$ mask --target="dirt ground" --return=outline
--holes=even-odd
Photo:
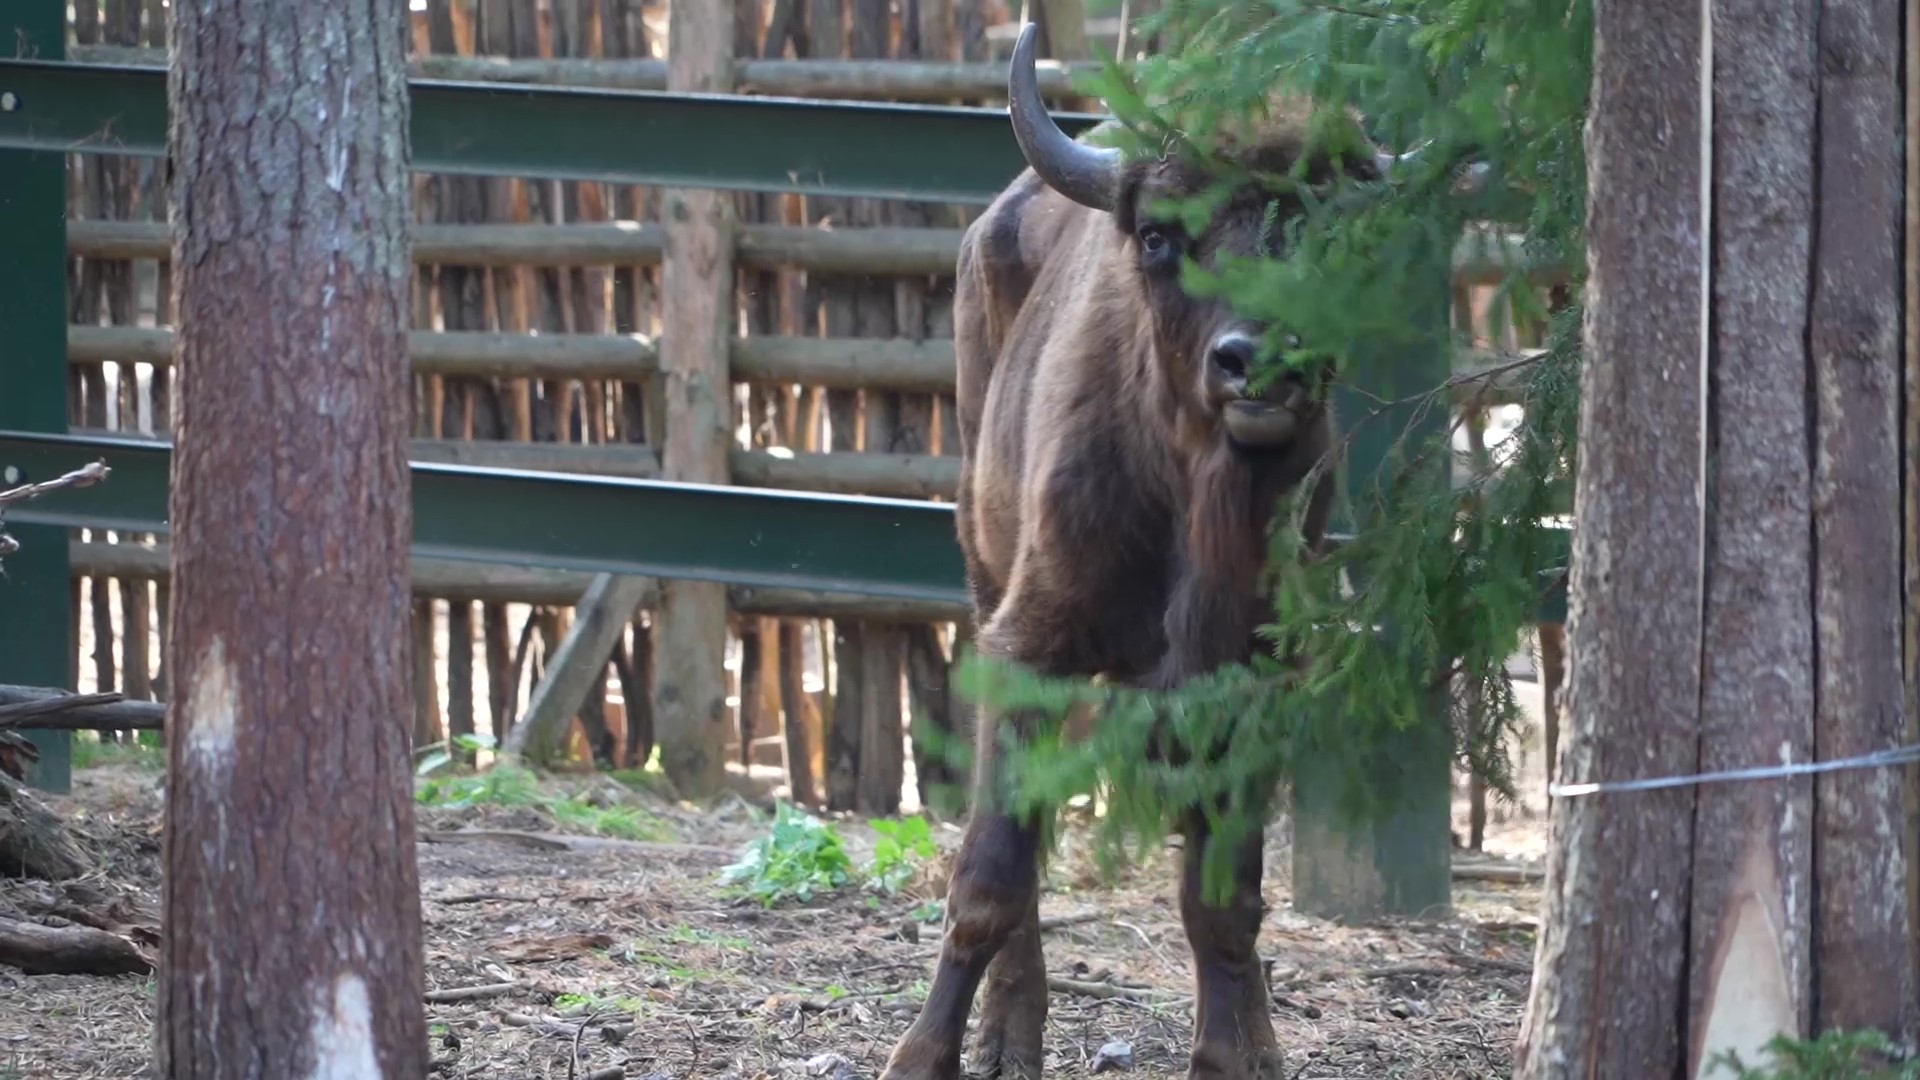
[[[665,825],[670,844],[594,839],[532,808],[421,809],[421,868],[429,998],[509,982],[491,997],[428,1002],[436,1075],[451,1078],[874,1078],[924,993],[938,946],[937,897],[943,859],[903,894],[885,899],[852,886],[814,902],[763,908],[722,894],[715,874],[766,827],[766,816],[741,801],[702,814],[604,778],[560,777],[552,785],[593,788],[602,801],[629,801]],[[1291,911],[1285,824],[1269,833],[1268,917],[1261,942],[1274,982],[1273,1013],[1293,1077],[1505,1077],[1532,961],[1537,884],[1456,880],[1455,910],[1443,917],[1335,927]],[[1182,1077],[1192,1015],[1187,959],[1173,894],[1173,852],[1104,885],[1092,868],[1081,834],[1069,829],[1043,897],[1049,975],[1076,983],[1055,988],[1048,1015],[1048,1076]],[[30,977],[0,965],[0,1080],[144,1077],[154,997],[151,977]],[[72,796],[52,800],[91,840],[107,866],[98,889],[149,915],[157,902],[161,778],[151,765],[118,763],[80,770]],[[1537,763],[1522,772],[1529,797],[1520,809],[1495,814],[1484,855],[1455,862],[1532,867],[1542,843]],[[857,863],[869,854],[874,835],[862,822],[836,820]],[[23,884],[0,885],[0,914],[14,914]],[[1122,1042],[1131,1063],[1115,1070],[1100,1052]],[[944,824],[934,830],[945,856],[959,833]],[[1464,836],[1464,799],[1454,815]]]

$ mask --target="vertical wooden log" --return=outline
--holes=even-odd
[[[1708,117],[1703,0],[1630,0],[1596,6],[1593,91],[1586,135],[1589,181],[1586,340],[1589,357],[1634,357],[1634,363],[1588,362],[1580,375],[1581,466],[1576,484],[1570,637],[1574,642],[1565,779],[1571,782],[1691,773],[1698,763],[1697,709],[1700,693],[1704,312]],[[1516,1062],[1518,1080],[1570,1076],[1671,1077],[1686,1058],[1677,1023],[1684,1010],[1694,790],[1682,787],[1615,797],[1573,798],[1555,810],[1538,956]]]
[[[1819,67],[1819,187],[1810,330],[1815,405],[1813,483],[1818,702],[1815,751],[1822,760],[1872,753],[1901,745],[1906,729],[1900,648],[1901,522],[1894,478],[1902,468],[1899,432],[1901,154],[1894,137],[1901,117],[1900,0],[1823,0],[1817,12]],[[1815,779],[1814,893],[1820,906],[1814,928],[1816,1030],[1876,1027],[1900,1042],[1915,1037],[1917,1010],[1909,872],[1903,841],[1907,797],[1904,770],[1866,769],[1823,774]]]
[[[729,345],[732,333],[734,211],[731,198],[712,190],[671,190],[663,198],[667,253],[663,277],[661,366],[669,420],[662,446],[662,475],[670,479],[711,483],[728,481]],[[727,717],[722,660],[728,627],[725,587],[709,582],[673,581],[662,584],[656,651],[654,720],[665,770],[683,796],[701,798],[718,792],[723,784]],[[669,89],[678,92],[725,92],[731,88],[734,0],[711,0],[698,5],[674,5],[669,12]]]
[[[1814,686],[1806,350],[1806,274],[1811,251],[1815,82],[1809,41],[1816,7],[1812,1],[1712,0],[1715,33],[1712,136],[1713,352],[1709,388],[1709,466],[1715,478],[1709,494],[1700,703],[1700,769],[1712,770],[1807,758],[1813,748]],[[1749,1061],[1765,1060],[1764,1043],[1776,1034],[1804,1035],[1811,1005],[1809,999],[1811,784],[1773,783],[1707,785],[1697,789],[1693,852],[1688,1069],[1695,1076],[1717,1054],[1731,1050]]]
[[[435,660],[435,614],[432,600],[423,598],[414,601],[412,606],[409,663],[412,672],[414,709],[413,745],[422,746],[439,741],[444,737]]]
[[[1904,637],[1906,714],[1904,743],[1920,740],[1920,471],[1914,464],[1920,461],[1920,19],[1910,14],[1905,18],[1905,114],[1904,323],[1904,478],[1905,547],[1904,556],[1905,614]],[[1905,850],[1908,866],[1908,901],[1910,917],[1920,912],[1920,765],[1909,765],[1903,772],[1907,784]],[[1920,935],[1915,935],[1911,955],[1920,970]]]
[[[154,583],[153,603],[157,664],[151,682],[151,690],[155,699],[165,701],[168,697],[170,621],[172,590],[170,577]],[[153,369],[149,384],[151,417],[155,436],[170,440],[172,432],[172,370],[169,365]],[[143,42],[150,47],[166,47],[168,32],[168,6],[161,0],[144,0]],[[155,290],[155,325],[172,325],[173,314],[172,262],[163,258],[157,268]],[[153,216],[166,221],[169,184],[167,170],[154,163],[151,174]]]
[[[377,1075],[394,1080],[422,1080],[428,1061],[407,717],[411,499],[408,463],[409,188],[403,6],[393,0],[316,7],[301,0],[211,0],[175,7],[170,78],[173,245],[181,316],[174,349],[182,380],[172,491],[175,708],[165,829],[164,934],[156,1019],[158,1076],[180,1078]],[[301,72],[301,79],[260,79],[270,64]]]

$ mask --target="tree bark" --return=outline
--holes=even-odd
[[[1642,0],[1597,5],[1593,89],[1588,126],[1588,281],[1572,576],[1570,711],[1563,780],[1575,782],[1690,773],[1697,765],[1701,611],[1703,374],[1705,261],[1703,67],[1703,12],[1699,1]],[[1668,1077],[1681,1067],[1694,791],[1684,788],[1567,799],[1553,814],[1545,912],[1516,1077]]]
[[[1819,6],[1819,204],[1809,332],[1814,390],[1813,490],[1818,681],[1817,756],[1828,760],[1890,749],[1905,741],[1901,589],[1900,444],[1901,172],[1900,0],[1824,0]],[[1830,773],[1815,778],[1815,986],[1817,1029],[1876,1027],[1898,1041],[1915,1034],[1916,999],[1907,859],[1904,851],[1906,770],[1879,768]]]
[[[1715,480],[1709,497],[1700,707],[1700,769],[1719,770],[1780,761],[1806,762],[1813,748],[1814,664],[1806,353],[1807,273],[1811,252],[1816,87],[1808,43],[1815,20],[1812,0],[1714,0],[1712,360],[1708,451]],[[1767,1059],[1764,1044],[1777,1033],[1804,1035],[1810,1014],[1812,807],[1808,783],[1708,784],[1697,789],[1689,977],[1688,1072],[1696,1076],[1718,1054],[1732,1050],[1751,1063]]]
[[[174,8],[169,87],[179,390],[172,496],[174,721],[165,827],[164,937],[156,1023],[159,1075],[171,1078],[349,1075],[424,1078],[428,1062],[414,822],[408,762],[408,550],[413,526],[407,456],[410,190],[404,52],[406,8],[392,0],[318,6],[297,0],[214,0]]]

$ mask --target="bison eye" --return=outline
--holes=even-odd
[[[1145,261],[1149,267],[1157,269],[1162,268],[1177,258],[1176,246],[1172,238],[1163,228],[1153,225],[1145,225],[1138,230],[1137,237]]]

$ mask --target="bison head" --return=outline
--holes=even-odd
[[[1034,25],[1025,26],[1017,41],[1010,70],[1009,109],[1013,130],[1027,162],[1050,187],[1071,200],[1109,215],[1121,234],[1130,270],[1153,323],[1156,359],[1188,414],[1245,451],[1285,447],[1323,416],[1332,365],[1322,365],[1311,375],[1293,369],[1256,390],[1250,378],[1261,338],[1270,328],[1235,314],[1223,299],[1194,297],[1180,286],[1183,259],[1217,270],[1225,258],[1276,254],[1287,218],[1305,212],[1300,198],[1248,182],[1215,211],[1206,230],[1196,235],[1153,211],[1166,200],[1196,195],[1215,180],[1199,163],[1172,157],[1128,162],[1118,149],[1083,144],[1067,136],[1049,117],[1034,74]],[[1314,186],[1330,183],[1339,170],[1358,180],[1378,179],[1399,158],[1387,152],[1343,159],[1309,148],[1305,115],[1282,113],[1236,141],[1228,152],[1242,166],[1267,175],[1288,173],[1307,154],[1304,182]]]

